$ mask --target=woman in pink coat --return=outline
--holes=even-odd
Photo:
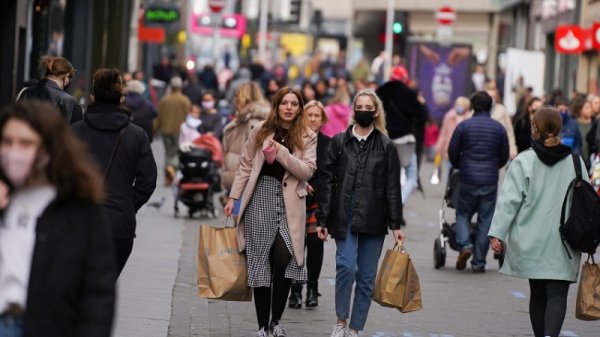
[[[253,288],[255,305],[259,329],[255,336],[267,337],[269,329],[274,337],[286,337],[285,328],[280,322],[287,300],[292,282],[303,283],[308,279],[303,265],[306,215],[307,182],[316,170],[316,134],[306,127],[303,114],[303,102],[299,91],[284,86],[274,96],[270,113],[266,121],[257,124],[251,131],[240,159],[240,165],[235,177],[224,212],[226,216],[231,216],[234,206],[234,200],[241,198],[238,229],[238,243],[240,251],[246,251],[249,286]]]
[[[447,112],[444,117],[440,133],[436,144],[434,147],[435,151],[440,154],[446,160],[448,160],[448,149],[451,137],[458,124],[464,120],[468,119],[472,114],[470,110],[470,102],[468,98],[460,96],[455,101],[454,108]]]
[[[346,90],[338,88],[335,93],[329,104],[325,108],[328,121],[322,128],[320,132],[329,137],[332,137],[339,133],[346,130],[353,112],[350,106],[350,97]]]

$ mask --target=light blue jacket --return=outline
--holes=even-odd
[[[552,166],[548,166],[541,161],[533,150],[529,149],[519,154],[510,165],[504,181],[488,235],[505,241],[508,247],[501,273],[527,279],[549,279],[576,282],[579,272],[581,253],[573,249],[565,242],[572,257],[570,259],[561,240],[559,230],[561,209],[564,197],[570,182],[576,175],[571,155],[566,157]],[[582,160],[582,176],[588,177]]]

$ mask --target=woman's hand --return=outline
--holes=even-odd
[[[392,231],[393,235],[395,239],[396,243],[399,243],[404,241],[406,237],[404,233],[400,229],[396,229]]]
[[[278,152],[280,144],[278,142],[271,138],[268,142],[268,147],[270,147],[274,148],[276,154]]]
[[[0,209],[5,209],[9,202],[10,201],[9,188],[4,182],[0,181]]]
[[[234,201],[236,200],[230,197],[227,202],[224,208],[224,212],[225,216],[229,217],[232,213],[234,208]]]
[[[307,183],[306,188],[308,194],[312,195],[314,193],[314,189],[311,185]]]
[[[493,251],[497,253],[501,253],[503,251],[504,247],[502,241],[495,237],[491,237],[490,240],[490,245]]]
[[[326,227],[322,227],[318,226],[317,228],[317,232],[318,238],[324,241],[327,241],[328,231]]]

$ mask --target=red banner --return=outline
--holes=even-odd
[[[593,26],[592,27],[592,48],[595,49],[600,50],[600,22],[594,22]]]
[[[556,28],[555,37],[555,50],[560,53],[569,54],[578,54],[582,53],[584,49],[585,39],[585,33],[583,29],[579,26],[575,25],[563,25]]]

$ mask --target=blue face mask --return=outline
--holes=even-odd
[[[462,106],[457,106],[456,105],[455,110],[458,115],[460,115],[464,114],[465,110]]]

